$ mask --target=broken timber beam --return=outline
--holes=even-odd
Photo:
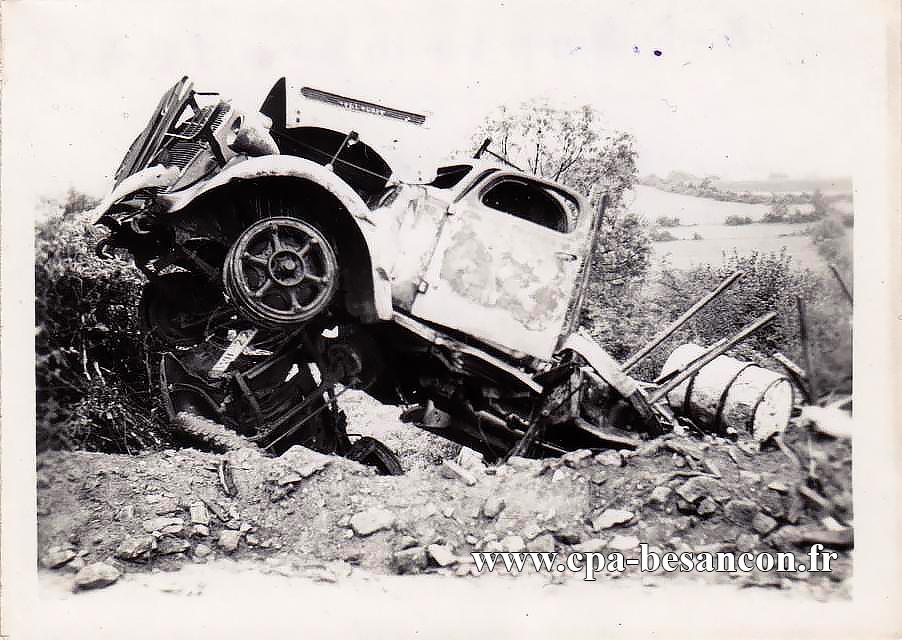
[[[750,323],[731,337],[721,340],[682,368],[677,374],[670,378],[660,387],[649,395],[647,400],[650,404],[658,401],[688,378],[694,375],[706,365],[724,353],[729,349],[745,339],[775,319],[777,314],[773,311]]]
[[[812,366],[806,307],[804,302],[801,296],[796,296],[797,309],[799,318],[800,341],[802,350],[802,354],[807,375],[809,397],[811,402],[816,402],[820,395],[818,382]]]
[[[854,304],[853,300],[853,296],[849,288],[844,280],[840,274],[836,266],[830,263],[829,267],[842,290],[849,303]]]
[[[602,442],[618,449],[624,449],[635,450],[641,442],[639,439],[612,432],[610,428],[604,428],[593,424],[579,417],[574,417],[572,424],[578,429],[594,436]]]
[[[622,366],[623,372],[628,372],[688,321],[704,307],[744,275],[743,271],[736,271],[720,283],[718,287],[699,300],[673,322],[658,333],[641,349],[626,360]]]

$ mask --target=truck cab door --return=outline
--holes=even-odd
[[[593,215],[582,199],[555,184],[516,173],[498,171],[475,181],[449,208],[439,231],[439,237],[411,309],[413,315],[475,337],[495,346],[549,360],[555,350],[571,309],[580,292],[580,273],[589,255]]]

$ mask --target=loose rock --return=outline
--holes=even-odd
[[[163,497],[156,505],[154,508],[154,512],[159,515],[169,514],[179,511],[179,504],[177,499],[172,497]]]
[[[205,544],[199,544],[195,546],[193,553],[195,557],[200,558],[204,558],[208,556],[212,553],[212,549]]]
[[[119,509],[119,510],[114,517],[115,520],[120,521],[127,521],[133,519],[135,514],[135,507],[132,505],[126,505]]]
[[[447,546],[438,544],[430,544],[427,548],[428,555],[435,563],[438,567],[445,567],[457,562],[457,556],[453,553],[452,549]]]
[[[157,532],[167,534],[176,534],[182,532],[184,525],[184,521],[180,518],[159,517],[146,520],[141,524],[147,533]]]
[[[440,469],[441,476],[451,479],[457,479],[462,481],[468,486],[474,486],[477,481],[473,473],[457,464],[449,460],[444,460]]]
[[[541,462],[537,460],[516,456],[512,456],[505,461],[507,465],[515,469],[523,471],[533,471],[541,466]]]
[[[133,560],[146,559],[157,543],[152,535],[140,535],[138,536],[128,536],[121,542],[115,553],[115,557],[126,560]]]
[[[741,552],[747,552],[752,551],[757,547],[760,542],[759,536],[753,534],[743,533],[738,536],[736,543],[736,548]]]
[[[573,545],[573,550],[582,553],[597,553],[602,551],[607,546],[607,542],[603,539],[599,538],[595,538]]]
[[[584,465],[585,461],[592,457],[592,452],[587,449],[581,449],[569,452],[561,456],[561,461],[566,465],[572,468],[579,468]]]
[[[732,499],[724,506],[724,513],[726,518],[741,526],[751,526],[759,511],[757,504],[752,501],[744,499]]]
[[[709,516],[716,512],[718,508],[718,506],[716,502],[710,498],[706,497],[700,501],[696,508],[696,513],[703,517]]]
[[[635,549],[640,543],[639,539],[635,536],[629,535],[616,535],[607,545],[609,548],[621,551],[625,551]]]
[[[540,535],[544,531],[539,526],[534,523],[528,523],[524,528],[522,532],[523,538],[528,541],[533,539]]]
[[[777,522],[774,518],[762,513],[757,513],[753,519],[752,526],[756,532],[763,536],[766,535],[776,528]]]
[[[592,520],[592,526],[594,531],[599,531],[613,527],[628,522],[633,519],[634,513],[630,511],[617,509],[607,509]]]
[[[190,548],[190,543],[182,539],[170,537],[166,536],[159,541],[157,550],[160,555],[171,555],[179,553],[183,553]]]
[[[663,486],[656,486],[651,493],[648,500],[648,504],[657,508],[663,508],[667,503],[668,499],[672,493],[671,487]]]
[[[526,543],[526,550],[530,552],[553,552],[555,549],[555,539],[550,533],[543,533]]]
[[[506,505],[505,501],[501,498],[497,496],[489,496],[483,504],[482,511],[484,516],[490,519],[497,517],[502,512]]]
[[[689,479],[676,489],[676,493],[682,498],[690,503],[695,503],[704,497],[710,497],[719,502],[727,500],[731,497],[731,493],[721,481],[715,478],[708,476],[697,476]]]
[[[618,451],[612,450],[605,450],[596,455],[594,459],[598,463],[604,466],[619,467],[623,465],[623,460],[621,455]]]
[[[241,534],[237,531],[233,530],[223,530],[220,534],[218,541],[218,546],[223,549],[227,553],[234,553],[238,548]]]
[[[56,569],[72,561],[77,555],[73,549],[61,547],[51,547],[46,552],[41,561],[44,567],[50,569]]]
[[[205,526],[209,526],[210,522],[209,514],[206,506],[202,501],[192,503],[189,509],[190,511],[190,518],[192,523]]]
[[[503,538],[500,543],[504,551],[514,553],[525,551],[526,547],[525,543],[522,537],[518,535],[511,535]]]
[[[395,515],[386,509],[382,508],[372,508],[356,514],[350,519],[350,525],[356,534],[360,536],[367,536],[384,529],[389,529],[393,527],[396,521]]]
[[[108,563],[98,562],[86,566],[77,573],[74,579],[74,586],[76,590],[85,590],[106,587],[116,582],[121,576],[121,571]]]

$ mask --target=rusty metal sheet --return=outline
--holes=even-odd
[[[412,306],[412,313],[416,316],[546,360],[551,358],[562,330],[569,302],[573,294],[582,259],[584,235],[579,233],[561,233],[497,211],[463,202],[445,220],[434,255],[424,276],[425,283]]]

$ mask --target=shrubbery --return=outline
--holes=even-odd
[[[681,222],[679,217],[659,216],[656,220],[656,225],[659,227],[676,227],[681,226]]]
[[[666,229],[661,229],[653,228],[650,232],[650,237],[653,242],[665,242],[674,241],[679,239]]]
[[[676,318],[697,300],[738,269],[746,275],[698,314],[632,373],[649,380],[658,374],[667,356],[676,346],[690,341],[707,346],[735,332],[754,319],[770,311],[777,311],[777,319],[730,352],[732,356],[757,362],[779,371],[779,366],[766,358],[779,350],[802,365],[796,295],[806,302],[815,369],[824,387],[850,391],[852,355],[851,308],[833,280],[795,266],[785,251],[774,254],[725,255],[721,265],[703,265],[680,271],[665,266],[656,292],[637,293],[625,304],[613,308],[597,301],[587,306],[586,325],[614,356],[621,361],[644,345],[661,328]]]
[[[165,442],[165,430],[152,408],[154,400],[148,394],[147,375],[137,328],[136,312],[141,282],[139,273],[125,261],[106,262],[94,256],[93,247],[98,238],[83,213],[75,214],[74,207],[63,207],[70,215],[55,215],[37,227],[35,263],[37,425],[36,442],[38,450],[60,447],[122,452],[162,446]]]
[[[724,224],[728,226],[735,226],[748,225],[753,223],[754,221],[751,217],[747,216],[731,215],[724,220]]]

